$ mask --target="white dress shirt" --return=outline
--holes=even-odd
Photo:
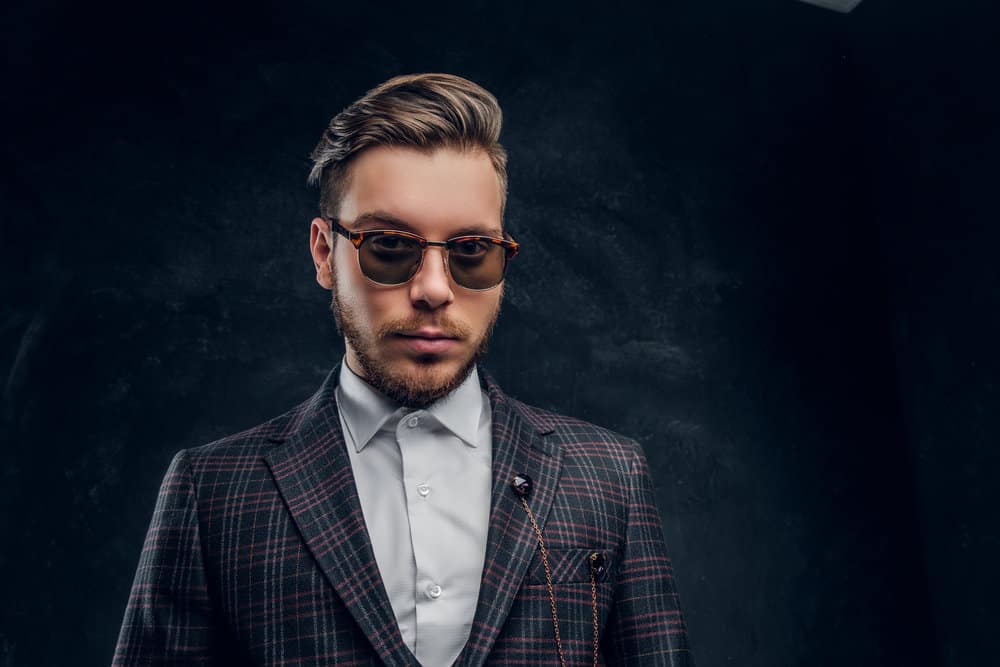
[[[485,557],[491,496],[492,473],[491,408],[475,368],[457,390],[423,410],[405,409],[378,392],[351,371],[344,362],[341,366],[337,396],[340,418],[367,529],[370,536],[376,561],[404,641],[424,667],[445,667],[451,665],[469,639]]]

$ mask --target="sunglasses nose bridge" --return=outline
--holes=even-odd
[[[440,255],[445,275],[449,280],[451,277],[451,271],[449,265],[448,251],[447,244],[443,242],[433,242],[429,241],[424,245],[419,264],[416,272],[420,272],[423,268],[427,253],[431,250],[436,250]]]
[[[423,246],[416,266],[408,281],[411,297],[436,306],[451,301],[454,297],[452,273],[448,264],[447,246],[443,243],[426,242]],[[433,265],[435,259],[427,257],[428,251],[433,249],[441,254],[442,262],[439,268]]]

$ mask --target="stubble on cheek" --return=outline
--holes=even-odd
[[[423,408],[449,394],[465,380],[477,362],[485,353],[499,314],[502,293],[482,335],[454,372],[448,373],[442,369],[443,360],[437,355],[427,355],[411,358],[415,368],[406,369],[385,359],[379,350],[396,334],[415,330],[428,325],[441,329],[445,334],[467,341],[473,336],[473,330],[468,325],[440,315],[418,314],[385,322],[372,332],[363,331],[356,313],[344,302],[331,257],[330,261],[332,281],[330,308],[338,330],[353,350],[367,382],[377,390],[398,403],[413,408]]]

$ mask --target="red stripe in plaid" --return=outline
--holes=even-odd
[[[334,403],[336,368],[316,394],[301,406],[256,428],[177,455],[166,473],[143,550],[114,658],[114,665],[416,665],[398,630],[378,572],[359,505]],[[592,655],[590,583],[576,559],[595,549],[608,554],[609,570],[597,587],[603,665],[690,665],[685,628],[677,600],[646,460],[637,444],[602,428],[526,406],[505,396],[485,373],[481,373],[493,407],[494,483],[486,564],[472,634],[456,665],[558,665],[547,592],[540,573],[536,540],[525,513],[508,485],[514,474],[528,474],[536,484],[529,501],[554,559],[553,581],[567,663],[590,664]]]

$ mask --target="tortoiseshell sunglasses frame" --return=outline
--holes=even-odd
[[[450,244],[471,240],[486,241],[504,248],[505,258],[503,270],[497,283],[485,288],[475,288],[464,285],[451,276],[455,283],[464,289],[472,291],[485,291],[494,288],[503,281],[509,261],[516,257],[520,249],[520,245],[511,239],[506,239],[483,235],[468,234],[455,237],[439,242],[431,241],[417,234],[395,229],[378,229],[359,231],[352,231],[343,226],[338,218],[327,218],[332,230],[349,240],[358,251],[366,238],[378,235],[385,235],[403,237],[417,242],[421,250],[421,256],[416,268],[411,276],[404,281],[397,283],[382,283],[367,275],[362,268],[363,275],[374,284],[385,286],[396,286],[405,284],[414,277],[422,265],[427,246],[440,247],[447,253]]]

